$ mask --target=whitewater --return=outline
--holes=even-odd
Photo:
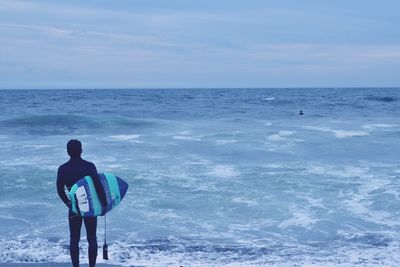
[[[69,234],[66,208],[57,195],[55,182],[58,166],[67,161],[66,144],[69,139],[79,139],[83,145],[83,158],[95,163],[100,172],[111,172],[128,181],[130,188],[122,203],[107,216],[107,236],[109,244],[109,263],[125,266],[400,266],[400,160],[400,88],[216,89],[51,90],[0,90],[0,263],[61,263],[69,261]],[[81,262],[87,262],[85,233],[82,229],[81,246]],[[98,224],[99,246],[103,237],[103,217]]]

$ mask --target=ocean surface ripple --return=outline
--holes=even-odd
[[[110,263],[126,266],[389,266],[399,266],[400,232],[400,166],[399,162],[400,136],[400,90],[395,88],[345,89],[322,88],[317,89],[168,89],[132,90],[0,90],[0,263],[19,262],[69,262],[67,212],[56,194],[55,181],[58,166],[68,160],[65,146],[68,139],[77,138],[83,142],[83,157],[95,163],[100,172],[112,172],[128,181],[130,188],[124,200],[107,218]],[[87,261],[87,243],[82,230],[81,255],[83,262]],[[98,241],[103,239],[103,218],[99,218]]]

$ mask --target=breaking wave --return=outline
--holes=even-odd
[[[89,116],[66,114],[47,114],[43,115],[28,115],[0,121],[0,128],[4,133],[15,134],[42,135],[58,135],[81,134],[103,132],[109,130],[117,132],[121,129],[136,129],[152,125],[154,123],[144,120],[137,120],[124,117],[103,118]]]

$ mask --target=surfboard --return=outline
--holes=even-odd
[[[100,216],[102,211],[101,207],[101,203],[98,197],[92,178],[89,176],[85,176],[73,185],[69,193],[69,196],[71,200],[72,208],[72,212],[79,215],[83,217],[91,217]],[[104,189],[107,201],[106,213],[116,207],[121,201],[124,197],[128,189],[128,184],[122,179],[110,173],[99,173],[99,177],[102,185]]]

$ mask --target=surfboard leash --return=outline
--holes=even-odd
[[[104,260],[108,260],[108,246],[106,240],[106,213],[104,216],[104,237],[103,252],[103,258]]]

